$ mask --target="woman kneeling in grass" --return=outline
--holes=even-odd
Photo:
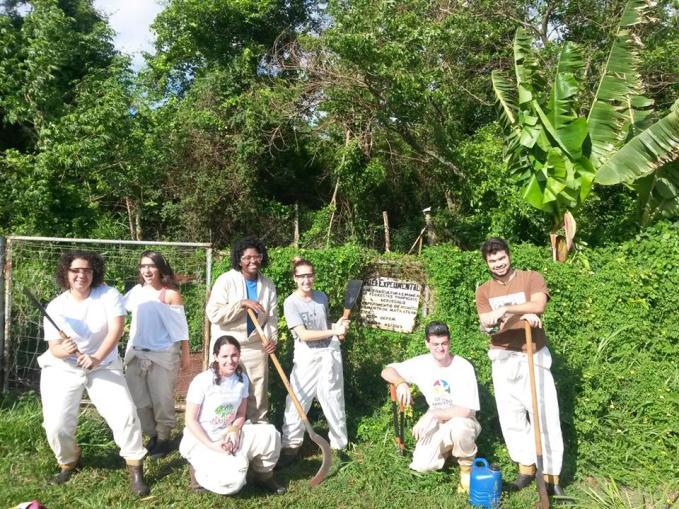
[[[185,428],[179,450],[181,455],[188,460],[192,488],[196,491],[206,490],[225,495],[237,493],[245,484],[248,467],[252,466],[256,484],[275,494],[282,494],[286,492],[285,488],[276,483],[273,477],[273,469],[280,455],[280,435],[273,425],[245,423],[249,382],[240,365],[240,343],[231,336],[222,336],[216,340],[213,349],[214,360],[209,369],[196,376],[190,384],[186,398]]]

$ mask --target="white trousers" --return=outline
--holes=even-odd
[[[293,368],[290,378],[291,385],[306,414],[315,398],[318,400],[328,423],[330,444],[333,449],[344,449],[348,443],[343,385],[344,387],[342,360],[340,347],[331,345],[327,348],[321,349],[295,356]],[[286,399],[286,405],[282,430],[282,446],[286,448],[296,448],[302,445],[305,430],[304,425],[297,412],[289,396]]]
[[[184,428],[183,437],[179,447],[180,454],[187,459],[194,469],[197,482],[207,490],[224,495],[235,494],[245,485],[248,468],[251,465],[254,472],[259,473],[271,472],[277,462],[280,454],[280,435],[273,425],[267,424],[253,424],[245,423],[242,429],[240,446],[237,452],[233,455],[211,449],[198,440],[188,428]]]
[[[44,419],[43,423],[49,444],[53,451],[59,464],[64,465],[74,464],[79,458],[80,450],[76,443],[76,430],[78,419],[79,407],[83,392],[86,389],[90,399],[113,433],[114,441],[120,449],[120,455],[127,460],[140,460],[148,453],[142,444],[142,434],[139,420],[122,371],[122,367],[119,358],[107,367],[99,367],[91,371],[76,367],[59,359],[52,358],[42,364],[40,388]]]
[[[492,362],[492,375],[497,408],[502,431],[511,459],[523,465],[532,465],[536,463],[534,432],[532,428],[533,416],[527,357],[525,353],[491,348],[488,355]],[[551,354],[546,346],[533,354],[535,370],[536,386],[543,455],[543,474],[559,475],[562,467],[562,458],[564,449],[560,423],[558,402],[556,390],[550,369],[552,362]]]
[[[130,359],[126,358],[126,366],[125,377],[141,423],[142,431],[149,437],[157,436],[159,440],[166,440],[170,438],[171,431],[176,424],[175,401],[174,395],[179,367],[179,352],[177,347],[173,347],[169,351],[153,352],[134,351]]]
[[[420,472],[427,472],[441,469],[444,465],[446,456],[450,453],[457,458],[460,465],[471,466],[472,461],[476,454],[477,450],[475,442],[482,428],[475,418],[454,417],[453,418],[432,428],[424,437],[420,437],[417,442],[412,461],[409,467],[413,470]]]

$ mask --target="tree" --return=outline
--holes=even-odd
[[[633,27],[644,21],[649,4],[643,0],[630,0],[623,11],[606,66],[597,88],[589,114],[585,116],[578,113],[577,102],[585,66],[579,48],[571,43],[565,43],[559,55],[553,80],[549,91],[539,69],[539,60],[532,39],[522,27],[517,30],[514,41],[515,84],[510,83],[500,72],[492,71],[492,82],[507,132],[506,159],[510,173],[521,186],[524,198],[533,206],[550,214],[553,222],[551,234],[554,259],[564,260],[574,233],[574,223],[570,211],[579,207],[588,195],[595,178],[606,184],[618,183],[627,178],[647,175],[676,157],[679,146],[679,123],[674,112],[652,125],[652,100],[641,95],[642,86],[637,70],[639,59]],[[556,238],[560,227],[566,228],[566,238]]]

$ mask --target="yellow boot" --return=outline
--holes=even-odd
[[[470,489],[470,483],[471,469],[473,458],[459,459],[460,473],[460,479],[459,484],[457,490],[458,493],[463,493],[468,494]]]

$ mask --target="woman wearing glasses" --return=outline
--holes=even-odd
[[[181,295],[171,266],[159,252],[149,250],[142,253],[139,264],[138,283],[124,297],[125,306],[132,316],[129,338],[124,364],[126,369],[125,376],[140,419],[143,432],[150,438],[147,447],[150,458],[161,458],[171,451],[170,434],[176,423],[174,394],[181,358],[181,367],[186,373],[189,369],[188,327]]]
[[[122,365],[116,348],[123,331],[125,311],[120,293],[115,289],[104,284],[104,259],[94,252],[74,251],[61,255],[56,272],[56,281],[64,291],[47,305],[47,312],[60,329],[44,319],[44,338],[48,343],[48,350],[37,360],[42,369],[40,387],[44,421],[47,439],[60,466],[60,472],[51,480],[51,484],[63,484],[71,478],[79,461],[81,452],[75,439],[81,396],[86,388],[90,399],[113,432],[113,438],[127,464],[132,492],[139,496],[145,496],[150,492],[143,478],[142,462],[147,450],[142,446],[142,433],[137,413],[122,372]]]
[[[284,314],[287,325],[294,338],[294,358],[293,369],[290,377],[291,385],[305,412],[307,412],[314,398],[318,400],[328,423],[331,449],[342,450],[348,445],[343,385],[343,374],[340,339],[344,339],[350,321],[341,319],[335,324],[329,324],[328,298],[325,293],[313,289],[315,276],[313,265],[307,260],[298,257],[293,260],[293,276],[297,289],[284,301]],[[285,466],[295,460],[304,438],[304,426],[288,396],[286,403],[282,433],[282,449],[279,467]]]
[[[231,263],[232,269],[218,277],[213,286],[206,309],[207,315],[211,323],[211,351],[217,338],[226,335],[232,336],[241,344],[241,354],[240,361],[250,382],[246,416],[252,423],[267,422],[268,402],[268,354],[275,351],[278,336],[277,321],[277,298],[276,289],[272,281],[261,274],[261,269],[267,266],[268,260],[266,246],[258,239],[249,237],[238,241],[233,246],[231,252]],[[254,312],[268,339],[269,343],[265,349],[247,312],[248,308]]]

